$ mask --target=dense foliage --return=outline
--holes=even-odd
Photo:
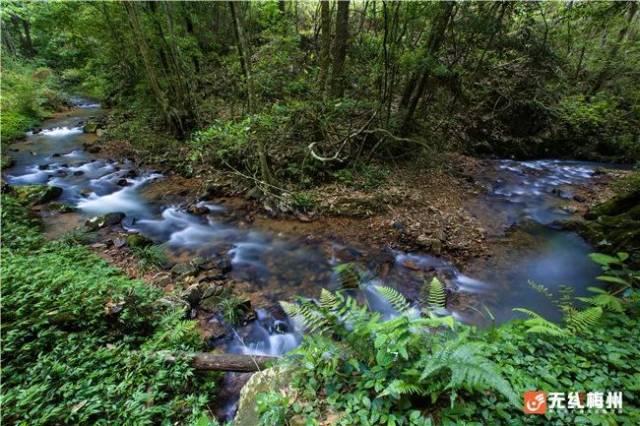
[[[5,55],[3,59],[2,80],[2,92],[0,96],[1,121],[0,125],[2,141],[5,141],[22,137],[27,130],[44,118],[64,105],[67,101],[60,92],[59,83],[52,69]]]
[[[215,379],[202,374],[196,375],[185,359],[168,366],[157,353],[162,350],[197,350],[203,345],[191,322],[183,320],[183,313],[159,302],[161,292],[141,282],[129,280],[85,248],[65,241],[45,242],[38,230],[38,223],[27,216],[26,211],[13,197],[2,195],[2,422],[14,424],[100,424],[122,423],[151,424],[183,422],[203,418],[215,389]]]
[[[640,159],[638,132],[640,117],[638,84],[640,61],[637,2],[570,2],[566,3],[488,2],[237,2],[56,2],[38,3],[7,1],[3,8],[3,56],[40,61],[59,72],[64,82],[117,108],[110,137],[131,139],[151,155],[162,156],[187,172],[216,165],[239,167],[262,176],[265,181],[286,180],[300,182],[332,176],[327,172],[374,157],[398,160],[428,158],[443,149],[521,157],[578,156],[584,158],[632,161]],[[16,94],[28,89],[12,86],[5,77],[2,88]],[[152,136],[168,131],[186,144]],[[183,153],[178,156],[167,153],[167,148]]]
[[[640,354],[640,346],[629,330],[639,326],[637,318],[640,301],[637,281],[631,285],[618,283],[626,294],[621,298],[597,288],[593,297],[574,298],[569,291],[554,299],[569,319],[566,330],[531,312],[534,320],[518,321],[482,331],[456,323],[452,318],[433,315],[442,305],[438,280],[425,286],[432,295],[423,302],[422,316],[395,290],[379,286],[377,290],[399,314],[386,321],[349,297],[324,291],[319,301],[302,300],[296,305],[284,303],[285,310],[312,334],[288,357],[292,379],[290,387],[259,395],[258,406],[263,424],[282,424],[296,416],[306,419],[306,424],[320,424],[326,420],[334,424],[467,424],[541,424],[552,421],[562,424],[636,424],[640,419],[640,402],[638,396],[640,369],[635,360]],[[580,392],[618,390],[624,392],[624,407],[622,412],[578,411],[550,412],[544,417],[523,415],[521,397],[525,390]],[[637,278],[637,273],[616,267],[621,261],[599,254],[592,257],[604,266],[603,280],[614,284],[621,270]],[[591,313],[596,308],[598,315],[584,319],[584,313]],[[578,301],[594,307],[576,308]]]

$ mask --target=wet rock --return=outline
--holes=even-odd
[[[62,194],[63,190],[62,188],[56,186],[36,185],[27,185],[16,187],[16,191],[19,199],[30,204],[43,204],[55,200]]]
[[[80,170],[76,170],[78,171],[74,171],[73,174],[75,176],[80,176],[84,174],[84,171]]]
[[[75,211],[74,207],[64,203],[54,202],[53,202],[49,204],[49,206],[50,211],[52,211],[60,213],[67,213]]]
[[[223,322],[213,316],[211,319],[207,321],[203,328],[203,338],[206,340],[214,340],[219,339],[225,336],[227,332],[226,328]]]
[[[80,195],[84,197],[88,197],[93,191],[91,189],[87,188],[84,188],[80,190]]]
[[[127,245],[131,248],[141,248],[149,246],[153,244],[152,240],[138,233],[137,233],[127,235],[126,240]]]
[[[574,201],[582,203],[586,201],[586,198],[584,196],[577,194],[576,194],[572,197]]]
[[[54,158],[62,157],[61,156],[61,154],[59,153],[55,153],[51,156]]]
[[[125,178],[119,178],[116,183],[118,186],[122,186],[122,187],[130,185],[127,179]]]
[[[83,130],[84,133],[96,133],[98,127],[97,123],[88,123],[84,125]]]
[[[94,144],[89,146],[86,149],[87,152],[92,153],[97,153],[101,151],[101,147],[97,145]]]
[[[50,167],[49,166],[48,164],[42,164],[38,166],[38,169],[41,170],[46,170]]]
[[[97,216],[89,219],[85,222],[85,226],[90,230],[94,231],[108,226],[112,226],[121,223],[125,216],[125,214],[121,212],[112,212],[101,216]]]
[[[187,209],[188,212],[192,214],[197,216],[201,216],[207,214],[210,210],[204,206],[190,205]]]
[[[196,275],[198,271],[197,267],[190,263],[178,263],[171,268],[171,273],[175,276],[180,277],[178,278],[183,278]]]
[[[11,167],[15,164],[15,160],[11,157],[6,155],[2,155],[1,160],[1,169],[3,170]]]
[[[42,128],[37,127],[33,129],[32,132],[34,135],[37,134],[41,133],[42,132]]]
[[[68,176],[68,172],[64,170],[58,169],[57,171],[56,169],[55,175],[58,177],[66,177]]]
[[[113,240],[113,244],[115,248],[119,249],[125,246],[127,243],[126,239],[122,238],[114,238]]]
[[[133,169],[126,172],[125,177],[130,178],[134,178],[138,177],[138,173],[134,170]]]

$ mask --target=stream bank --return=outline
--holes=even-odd
[[[423,282],[438,275],[451,290],[448,310],[463,321],[486,324],[485,306],[499,323],[513,318],[512,307],[523,306],[552,317],[558,313],[527,285],[529,278],[554,289],[561,284],[574,284],[579,295],[593,283],[599,269],[587,261],[591,246],[574,233],[561,230],[554,223],[582,212],[591,204],[609,195],[608,183],[625,172],[604,170],[600,164],[551,160],[529,161],[481,161],[453,155],[449,166],[424,172],[400,170],[375,188],[364,190],[336,184],[315,189],[309,196],[319,201],[323,215],[288,218],[271,217],[262,200],[244,197],[198,178],[187,178],[155,169],[139,160],[109,158],[114,151],[95,134],[85,133],[80,126],[102,114],[97,104],[85,103],[45,124],[45,129],[12,146],[15,164],[4,173],[10,185],[44,184],[60,189],[56,202],[71,205],[73,212],[63,213],[49,204],[38,207],[52,236],[84,224],[91,216],[114,215],[97,229],[91,248],[133,276],[141,277],[180,299],[186,299],[206,338],[213,347],[232,352],[275,355],[287,352],[299,343],[301,336],[276,304],[299,296],[316,297],[322,287],[335,290],[339,285],[332,267],[350,261],[360,269],[364,290],[382,281],[416,301]],[[165,270],[140,273],[128,236],[139,233],[165,249],[170,257]],[[239,326],[232,326],[221,314],[219,305],[201,303],[221,290],[241,296]],[[332,211],[330,206],[343,205],[350,202],[349,210]],[[358,297],[376,297],[366,290]],[[231,376],[231,389],[239,383]]]

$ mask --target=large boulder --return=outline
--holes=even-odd
[[[290,381],[291,377],[291,370],[280,366],[277,366],[255,373],[248,381],[241,390],[237,413],[234,421],[234,425],[239,426],[253,426],[260,423],[258,414],[256,410],[258,397],[259,394],[273,391],[278,392],[285,389]]]
[[[15,187],[18,199],[29,204],[43,204],[55,200],[62,194],[63,190],[62,188],[56,186],[38,185],[27,185],[23,186],[19,186]]]

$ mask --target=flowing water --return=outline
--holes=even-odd
[[[133,162],[105,160],[84,150],[82,144],[96,137],[82,133],[81,122],[100,113],[99,105],[78,99],[74,115],[49,122],[49,128],[36,134],[28,133],[26,140],[14,145],[10,153],[16,164],[5,172],[5,179],[12,185],[45,184],[63,187],[62,201],[74,205],[86,217],[112,212],[124,212],[127,216],[122,226],[129,232],[139,232],[164,245],[171,252],[181,256],[230,256],[233,277],[250,283],[253,291],[262,293],[272,303],[297,296],[316,297],[321,287],[335,289],[338,285],[331,267],[344,260],[356,261],[366,271],[364,289],[355,296],[368,299],[369,305],[389,316],[394,312],[376,293],[372,284],[381,284],[379,271],[384,270],[383,284],[395,287],[412,299],[417,298],[421,282],[435,273],[447,280],[468,303],[449,309],[457,318],[474,323],[486,324],[489,310],[499,323],[514,317],[513,307],[531,308],[544,315],[557,317],[558,313],[528,282],[532,281],[546,286],[553,291],[563,284],[573,286],[577,294],[584,294],[588,286],[595,285],[598,268],[589,262],[587,255],[592,249],[578,234],[557,229],[552,223],[571,215],[560,208],[561,201],[572,197],[572,185],[589,183],[599,165],[591,163],[549,160],[520,162],[506,160],[495,162],[497,178],[486,182],[487,194],[472,202],[471,208],[482,208],[513,225],[509,234],[526,243],[504,244],[505,235],[494,235],[493,239],[499,248],[494,256],[470,261],[461,271],[442,259],[426,254],[383,250],[377,256],[366,256],[356,248],[343,246],[338,242],[313,242],[242,228],[224,218],[226,207],[202,201],[199,205],[209,210],[207,216],[190,215],[181,205],[163,205],[144,196],[142,189],[164,177],[155,171],[138,169]],[[221,345],[229,352],[278,355],[291,350],[299,344],[301,336],[287,318],[266,307],[257,310],[257,319],[232,333]]]

